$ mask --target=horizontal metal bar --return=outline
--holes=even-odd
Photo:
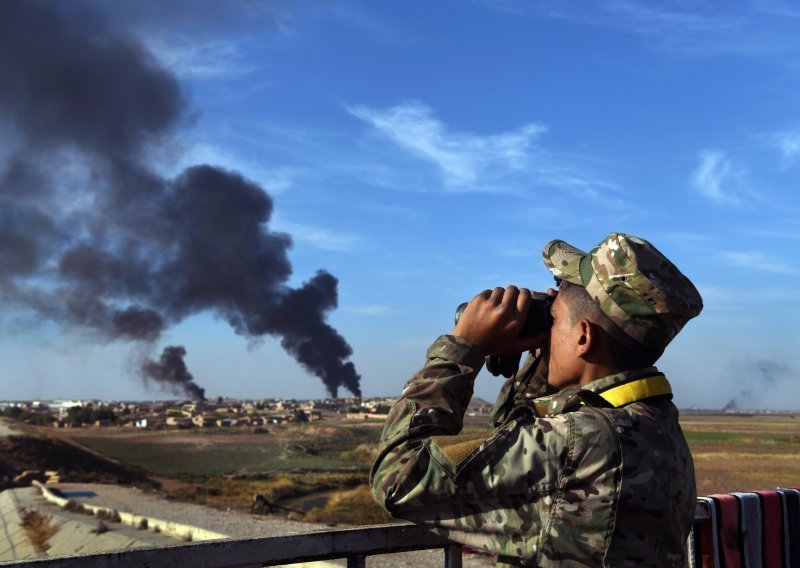
[[[178,566],[191,566],[195,568],[244,568],[320,560],[438,548],[444,548],[454,543],[418,526],[404,523],[305,533],[294,535],[248,539],[228,539],[165,547],[139,548],[116,552],[26,561],[15,565],[20,567],[41,568],[127,568],[136,567],[159,568],[174,568]]]
[[[247,539],[224,539],[165,547],[138,548],[117,552],[24,561],[14,566],[37,568],[127,568],[135,567],[170,568],[177,566],[192,566],[198,568],[245,568],[340,558],[363,559],[364,556],[436,548],[446,548],[445,566],[459,567],[461,559],[460,548],[452,542],[434,534],[427,529],[408,523],[391,524],[305,533],[293,535]],[[706,522],[711,518],[707,502],[697,501],[694,523]]]

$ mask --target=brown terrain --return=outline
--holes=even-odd
[[[310,424],[285,424],[257,430],[214,428],[186,430],[138,430],[118,427],[59,430],[43,427],[12,425],[16,432],[0,431],[0,479],[8,480],[26,470],[53,470],[70,491],[79,491],[80,484],[104,484],[87,486],[96,497],[108,499],[111,507],[140,514],[136,508],[185,522],[209,516],[184,507],[209,507],[221,513],[220,522],[232,537],[294,532],[304,526],[313,531],[325,526],[371,524],[391,521],[368,495],[368,473],[382,425],[379,420],[359,422],[333,420]],[[695,459],[698,495],[800,485],[800,416],[787,414],[682,414],[682,425]],[[484,428],[485,418],[468,418],[466,428],[475,432]],[[252,515],[253,496],[260,494],[259,516]],[[139,494],[112,490],[112,486],[139,488]],[[29,524],[41,533],[41,523],[31,516]]]

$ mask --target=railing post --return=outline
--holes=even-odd
[[[460,545],[455,544],[445,547],[445,568],[462,568],[462,550]]]
[[[347,557],[347,568],[366,568],[366,555],[352,555]]]

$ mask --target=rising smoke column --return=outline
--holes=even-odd
[[[157,381],[163,385],[169,385],[175,395],[184,393],[194,400],[205,400],[205,390],[196,384],[184,361],[186,350],[183,346],[167,346],[158,361],[146,360],[142,362],[141,372],[144,377]]]
[[[13,309],[26,308],[69,329],[87,330],[102,340],[126,340],[153,347],[167,327],[192,314],[208,310],[225,319],[237,333],[250,337],[276,335],[284,348],[307,370],[321,378],[332,397],[341,386],[360,396],[359,376],[349,358],[353,351],[341,335],[324,320],[337,305],[337,278],[322,270],[296,290],[286,284],[293,271],[286,252],[291,245],[291,236],[268,229],[274,203],[261,187],[236,173],[208,165],[192,166],[173,179],[166,179],[148,165],[148,155],[167,147],[187,112],[179,85],[135,39],[116,32],[83,11],[79,17],[57,11],[58,3],[0,2],[0,230],[0,303]],[[170,345],[158,360],[144,359],[138,367],[144,376],[195,398],[204,396],[184,364],[185,348]]]
[[[784,379],[796,377],[798,374],[796,370],[789,366],[779,362],[761,359],[757,359],[746,364],[737,366],[737,370],[741,375],[738,384],[745,384],[736,395],[723,406],[722,411],[735,411],[743,408],[750,409],[758,408],[766,393],[770,392]]]

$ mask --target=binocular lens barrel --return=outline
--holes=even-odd
[[[549,330],[553,322],[550,311],[553,302],[553,298],[544,293],[534,292],[532,295],[532,302],[525,322],[519,335],[525,335],[530,336],[540,332]],[[458,323],[461,316],[468,305],[468,301],[459,305],[455,312],[455,323]]]

